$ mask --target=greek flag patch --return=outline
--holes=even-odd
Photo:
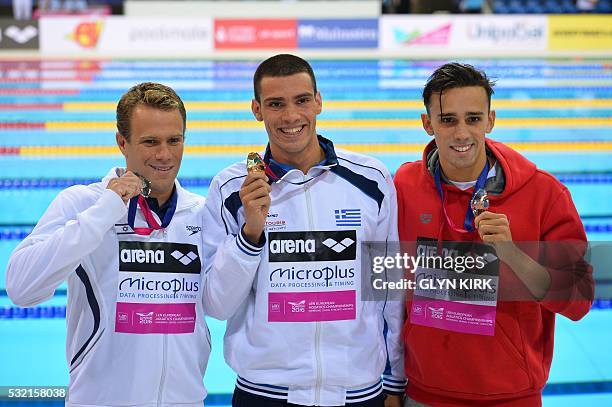
[[[361,209],[336,209],[335,214],[336,226],[361,226]]]

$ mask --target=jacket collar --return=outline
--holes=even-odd
[[[317,164],[314,167],[325,170],[330,168],[338,164],[338,159],[332,141],[317,134],[317,137],[319,144],[323,149],[325,153],[325,158],[322,163]],[[270,145],[268,142],[263,160],[269,169],[278,179],[282,179],[289,173],[297,169],[288,169],[273,160],[271,153]]]

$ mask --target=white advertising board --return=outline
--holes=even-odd
[[[45,56],[61,55],[90,56],[156,57],[199,57],[211,53],[213,46],[213,24],[211,18],[128,18],[123,16],[93,17],[49,17],[40,19],[41,40],[40,45],[41,54]]]
[[[485,17],[433,15],[431,16],[383,16],[380,20],[380,36],[379,49],[390,51],[404,51],[408,56],[412,51],[417,55],[477,55],[482,56],[521,52],[538,54],[547,50],[547,18],[543,16],[489,16]]]

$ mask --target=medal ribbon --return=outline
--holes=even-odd
[[[150,235],[153,231],[166,228],[169,224],[173,216],[176,209],[177,199],[177,193],[175,190],[170,199],[170,206],[165,214],[161,226],[156,220],[145,198],[141,195],[131,198],[128,209],[128,224],[133,229],[136,234],[146,236]],[[139,205],[144,218],[147,223],[148,227],[134,227],[137,208]]]
[[[468,207],[464,221],[463,228],[458,227],[449,216],[446,210],[446,197],[442,188],[440,163],[438,162],[436,165],[434,172],[434,178],[436,186],[441,202],[444,215],[447,222],[454,231],[461,233],[471,233],[475,231],[475,227],[473,226],[474,216],[469,202]],[[474,197],[477,191],[484,188],[489,170],[489,164],[487,159],[485,165],[478,178],[474,187],[471,201]]]

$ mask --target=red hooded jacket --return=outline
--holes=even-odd
[[[407,300],[407,318],[403,331],[406,373],[409,380],[406,394],[419,402],[435,406],[485,405],[534,406],[541,405],[541,392],[547,380],[552,359],[555,315],[559,313],[573,320],[581,319],[591,307],[593,285],[590,267],[581,280],[560,300],[499,301],[497,305],[494,336],[459,333],[410,323],[411,301]],[[513,241],[570,241],[587,242],[584,229],[567,188],[553,177],[504,144],[486,139],[487,156],[496,159],[498,172],[502,172],[502,187],[497,194],[489,194],[490,211],[506,214],[509,220]],[[449,241],[481,241],[478,235],[457,232],[447,225],[431,171],[432,152],[437,148],[433,140],[425,149],[422,160],[405,164],[397,171],[394,181],[397,189],[399,232],[400,240],[414,242],[418,237]],[[451,184],[443,184],[448,215],[456,225],[462,225],[473,190],[462,191]],[[548,268],[551,279],[550,293],[567,282],[567,272]],[[523,285],[518,278],[503,264],[500,273],[500,284]]]

